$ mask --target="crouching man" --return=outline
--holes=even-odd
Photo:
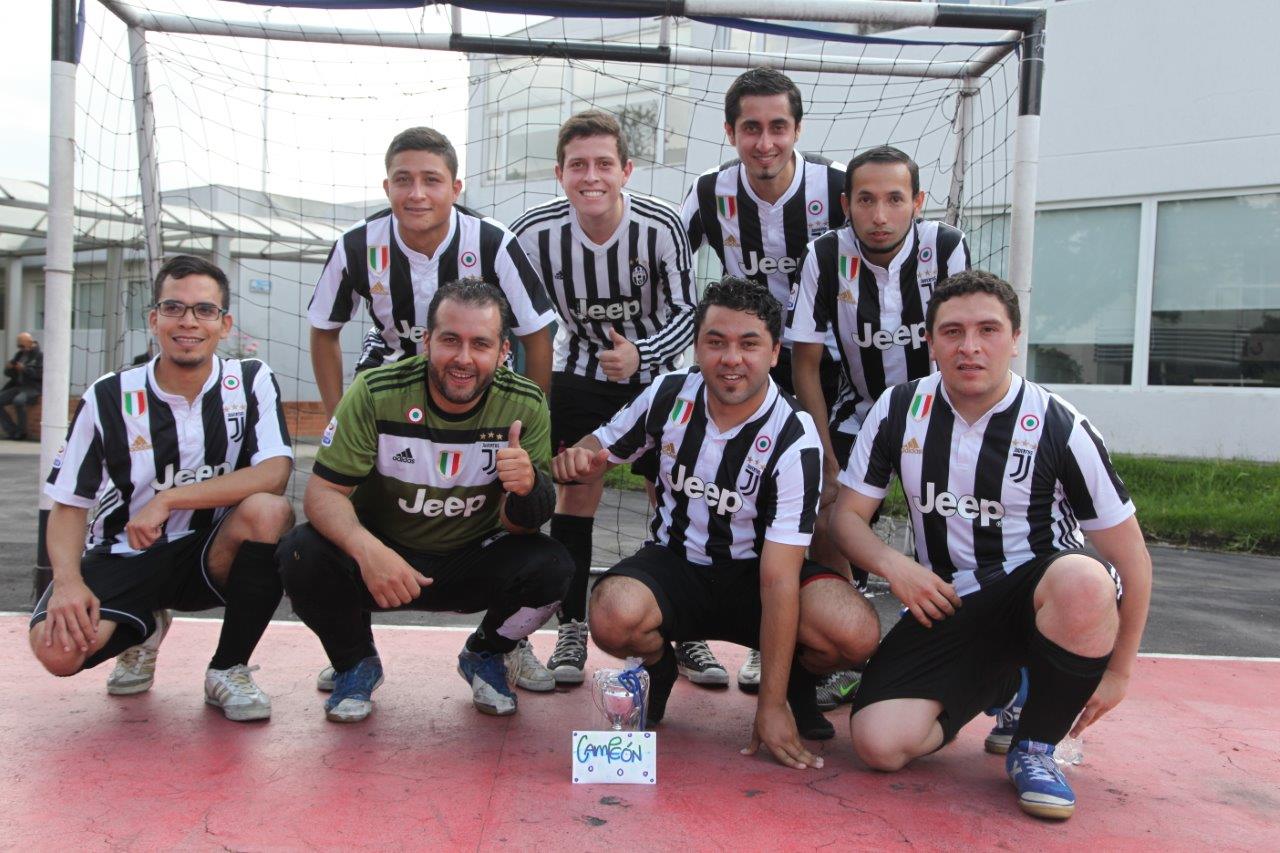
[[[382,682],[383,668],[367,625],[368,612],[403,609],[487,613],[458,656],[458,671],[471,687],[475,708],[486,714],[509,715],[517,711],[517,698],[508,684],[504,656],[555,612],[572,575],[572,562],[562,546],[537,531],[554,511],[555,491],[550,477],[549,415],[545,396],[535,383],[501,367],[510,349],[511,313],[500,290],[477,279],[443,284],[430,300],[424,353],[360,374],[343,398],[322,439],[305,496],[306,523],[285,536],[279,551],[285,588],[299,617],[318,635],[335,671],[334,689],[325,706],[327,718],[338,723],[362,721],[372,710],[371,692]]]
[[[48,546],[54,579],[34,609],[29,640],[36,656],[49,672],[66,677],[118,656],[107,690],[114,694],[136,694],[152,687],[157,650],[170,623],[169,609],[189,611],[226,606],[220,637],[205,678],[205,700],[236,722],[269,718],[270,698],[254,683],[248,661],[283,594],[273,556],[280,536],[294,523],[290,503],[281,496],[292,470],[292,453],[274,376],[261,360],[218,359],[214,350],[230,331],[228,279],[218,267],[193,256],[177,256],[164,264],[157,276],[149,322],[160,355],[146,364],[104,376],[86,390],[44,490],[55,502],[48,521]]]

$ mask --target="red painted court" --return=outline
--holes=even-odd
[[[594,715],[587,689],[520,695],[520,713],[505,720],[485,717],[471,709],[469,690],[453,668],[464,633],[446,629],[376,628],[387,675],[371,719],[354,727],[327,723],[312,680],[324,661],[318,641],[300,624],[273,623],[260,649],[258,683],[273,697],[274,715],[266,724],[233,724],[202,702],[202,674],[216,639],[217,621],[180,620],[166,639],[153,692],[134,697],[108,697],[103,686],[107,667],[64,681],[44,674],[27,651],[25,617],[0,616],[4,665],[0,672],[0,845],[16,849],[198,848],[583,849],[591,850],[884,848],[1217,849],[1275,850],[1280,841],[1280,661],[1143,658],[1129,700],[1085,737],[1086,765],[1068,770],[1080,802],[1075,817],[1063,824],[1042,823],[1018,811],[1000,759],[981,751],[988,718],[975,721],[950,748],[897,775],[874,774],[857,768],[843,730],[844,712],[832,712],[842,736],[825,746],[825,769],[801,772],[785,769],[765,757],[742,758],[753,700],[735,689],[713,692],[679,681],[660,732],[659,785],[651,787],[570,784],[570,731],[590,725]],[[721,661],[735,670],[745,651],[715,643]],[[541,656],[549,654],[555,635],[538,633],[533,640]],[[608,661],[596,651],[588,669]]]

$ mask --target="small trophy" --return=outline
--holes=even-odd
[[[592,689],[593,701],[612,731],[643,731],[645,727],[645,712],[649,683],[649,675],[638,662],[634,666],[624,670],[610,669],[599,669],[594,673]]]

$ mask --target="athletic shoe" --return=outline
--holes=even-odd
[[[676,657],[679,674],[683,675],[695,684],[718,687],[728,686],[728,673],[715,656],[705,641],[687,641],[676,643]]]
[[[738,671],[737,676],[737,682],[739,689],[750,694],[758,693],[761,674],[761,654],[759,650],[751,649],[747,658]]]
[[[374,655],[363,659],[350,669],[335,674],[332,694],[325,702],[326,719],[338,723],[352,723],[364,720],[373,711],[372,692],[383,683],[383,671],[379,656]]]
[[[787,700],[792,712],[799,734],[805,739],[822,741],[832,739],[835,735],[834,725],[822,714],[817,704],[816,695],[817,677],[805,671],[796,669],[792,671],[787,690]]]
[[[515,649],[505,655],[504,662],[510,679],[520,688],[535,692],[549,692],[555,689],[556,681],[554,676],[537,658],[527,638],[519,641]]]
[[[824,713],[833,710],[840,705],[852,701],[861,682],[861,674],[852,670],[845,670],[832,673],[818,685],[816,693],[816,701],[818,709]]]
[[[318,675],[316,681],[316,689],[321,692],[332,692],[335,687],[335,682],[336,674],[333,667],[330,665],[323,668]]]
[[[459,655],[457,672],[471,685],[474,706],[482,713],[498,716],[513,715],[517,709],[517,699],[509,684],[507,671],[502,654],[469,651],[465,646]]]
[[[205,703],[221,708],[227,719],[234,721],[249,721],[270,719],[271,711],[270,699],[254,682],[251,673],[258,670],[258,666],[249,667],[243,664],[238,664],[224,670],[207,669],[205,684]]]
[[[147,691],[152,687],[158,650],[172,622],[172,616],[168,610],[154,611],[156,627],[152,634],[141,643],[125,650],[117,657],[114,669],[109,675],[106,682],[107,692],[111,695],[131,695]]]
[[[1072,816],[1076,802],[1074,793],[1054,760],[1054,745],[1025,740],[1021,740],[1008,751],[1006,758],[1006,770],[1018,793],[1019,804],[1023,811],[1038,817],[1056,819],[1065,819]]]
[[[678,676],[678,668],[675,655],[667,643],[662,659],[652,665],[643,665],[650,677],[649,693],[646,709],[646,728],[651,729],[658,725],[665,715],[666,705]]]
[[[1012,739],[1016,732],[1022,709],[1026,701],[1028,689],[1028,671],[1024,666],[1020,671],[1020,683],[1014,694],[1004,706],[999,706],[986,710],[986,714],[997,718],[996,724],[986,737],[984,747],[989,754],[1005,754],[1009,752]]]
[[[581,684],[584,679],[584,671],[587,654],[588,627],[584,621],[571,620],[560,625],[554,650],[547,663],[546,667],[552,674],[556,683],[568,685]]]

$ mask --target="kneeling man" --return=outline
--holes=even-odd
[[[885,578],[906,609],[869,664],[853,705],[852,734],[854,750],[872,768],[891,771],[944,746],[983,709],[999,714],[1001,722],[987,739],[988,751],[1007,752],[1006,768],[1024,810],[1039,817],[1068,818],[1076,798],[1053,759],[1055,745],[1070,732],[1077,734],[1120,702],[1126,691],[1147,615],[1152,569],[1132,503],[1095,428],[1062,398],[1010,371],[1020,332],[1020,308],[1011,286],[989,273],[968,270],[953,276],[935,292],[926,312],[926,335],[940,373],[896,386],[882,395],[867,417],[845,470],[834,516],[836,541],[850,560]],[[917,561],[887,547],[867,526],[886,494],[892,473],[903,483],[914,527]],[[1102,560],[1084,553],[1083,529]]]
[[[334,689],[325,706],[328,719],[339,723],[363,720],[372,710],[371,692],[382,682],[383,669],[366,622],[368,612],[405,608],[430,611],[487,612],[459,655],[458,671],[471,686],[475,708],[492,715],[514,714],[518,702],[508,683],[504,656],[555,612],[572,575],[572,561],[562,546],[537,531],[554,511],[555,491],[549,473],[549,417],[546,399],[537,384],[501,366],[510,351],[511,312],[500,289],[472,279],[443,284],[430,299],[424,353],[360,374],[343,398],[322,439],[305,496],[307,521],[285,537],[279,551],[285,588],[299,617],[318,635],[335,671]]]
[[[206,674],[205,699],[236,722],[270,717],[270,698],[254,684],[248,661],[283,594],[274,558],[277,540],[294,523],[291,505],[281,496],[292,470],[292,453],[274,376],[261,360],[218,359],[214,350],[231,330],[228,281],[221,269],[194,256],[177,256],[163,265],[156,279],[149,323],[160,352],[151,362],[102,377],[86,390],[44,489],[55,502],[48,521],[48,546],[54,579],[34,609],[29,639],[37,658],[52,674],[67,676],[119,656],[107,688],[113,694],[137,694],[152,687],[157,650],[171,621],[167,609],[190,611],[226,606],[219,642]]]
[[[649,543],[611,569],[596,586],[589,607],[590,635],[610,655],[641,657],[651,675],[650,724],[661,721],[678,669],[672,641],[719,639],[762,650],[762,674],[750,752],[763,743],[781,763],[797,768],[822,766],[798,737],[832,737],[832,728],[815,706],[816,675],[863,664],[880,638],[877,619],[869,603],[841,576],[805,559],[815,521],[822,474],[821,445],[811,417],[769,377],[780,350],[781,306],[763,285],[728,277],[708,288],[695,314],[695,367],[663,375],[606,424],[554,459],[557,480],[591,482],[610,465],[633,461],[653,446],[659,449],[657,504]]]

